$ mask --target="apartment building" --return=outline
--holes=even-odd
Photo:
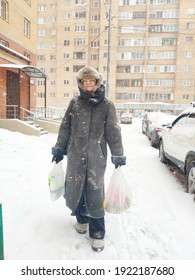
[[[182,105],[186,105],[195,100],[195,0],[189,0],[81,0],[66,0],[62,1],[52,0],[38,0],[37,29],[37,43],[38,49],[37,64],[49,77],[47,84],[47,106],[60,107],[66,107],[71,98],[78,95],[78,90],[75,77],[78,70],[86,65],[94,67],[102,73],[104,82],[107,87],[107,94],[115,103],[140,102],[164,102]],[[38,81],[37,88],[37,105],[43,106],[44,100],[44,81]]]
[[[36,94],[35,79],[40,76],[45,78],[45,74],[40,72],[36,67],[36,59],[37,43],[36,45],[37,35],[36,31],[37,25],[37,1],[25,0],[12,1],[8,0],[0,0],[0,118],[6,118],[21,117],[20,113],[20,109],[28,110],[36,105]]]

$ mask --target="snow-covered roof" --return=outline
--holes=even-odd
[[[27,75],[32,78],[47,78],[47,75],[39,68],[35,66],[28,65],[16,64],[0,64],[0,67],[9,68],[19,69]]]

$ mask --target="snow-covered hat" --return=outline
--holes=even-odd
[[[100,88],[102,81],[102,76],[95,68],[89,67],[85,67],[81,69],[80,69],[77,74],[76,78],[78,86],[83,89],[83,86],[82,81],[85,79],[95,79],[96,81],[96,86],[94,90],[95,91],[99,88]]]

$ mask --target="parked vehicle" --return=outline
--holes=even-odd
[[[157,117],[153,119],[149,125],[148,133],[148,137],[150,140],[151,146],[155,147],[159,147],[161,132],[164,126],[173,122],[176,118],[176,116],[164,113],[161,113],[163,114],[157,116]]]
[[[132,115],[129,113],[124,113],[121,115],[120,122],[121,120],[121,124],[132,124]]]
[[[142,121],[142,133],[146,134],[146,135],[151,141],[151,145],[155,147],[158,147],[159,145],[159,136],[161,131],[163,127],[164,126],[173,121],[173,120],[177,117],[163,112],[148,112],[144,114]]]
[[[185,110],[170,124],[163,128],[160,138],[159,155],[161,162],[165,163],[169,161],[175,164],[182,171],[185,176],[186,180],[186,190],[191,193],[195,193],[195,107],[193,103],[192,106]]]

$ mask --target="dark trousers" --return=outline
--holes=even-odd
[[[98,239],[103,239],[105,235],[105,222],[104,217],[100,218],[93,218],[85,216],[82,214],[82,204],[80,204],[81,206],[78,207],[76,212],[76,216],[77,222],[81,224],[88,223],[89,223],[89,235],[91,238]]]

